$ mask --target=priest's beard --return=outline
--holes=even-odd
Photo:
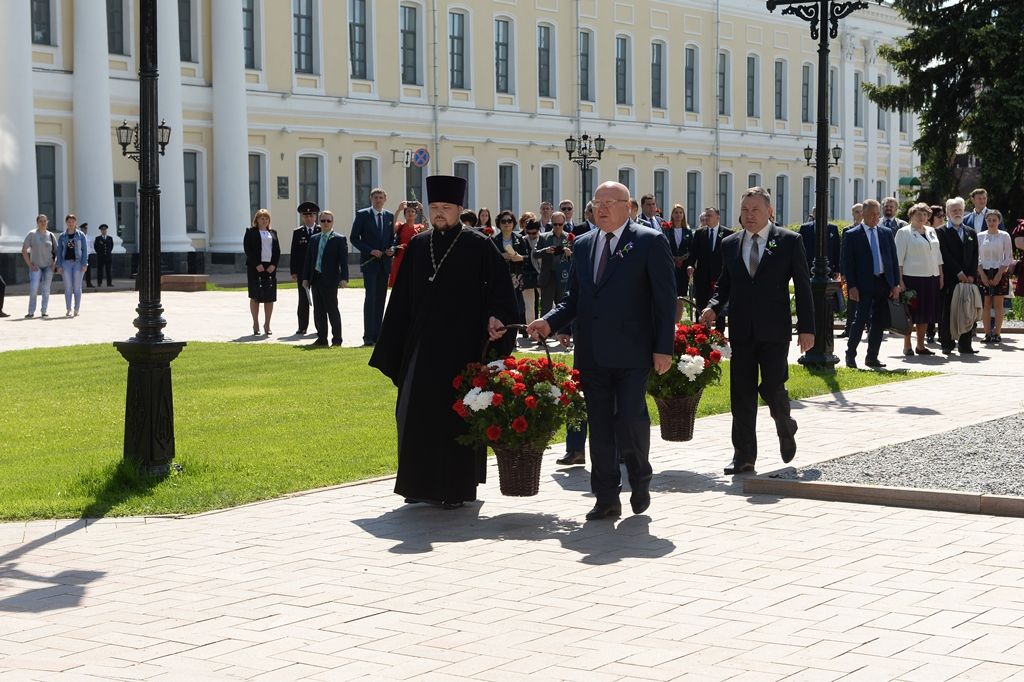
[[[462,223],[450,223],[445,215],[439,213],[431,216],[431,224],[433,228],[441,232],[444,232]]]

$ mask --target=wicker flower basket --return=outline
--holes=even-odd
[[[703,390],[703,388],[695,394],[679,396],[666,399],[658,398],[654,399],[659,412],[661,437],[663,440],[675,442],[687,441],[692,440],[697,409]]]
[[[529,444],[518,447],[512,447],[495,443],[491,445],[495,453],[498,466],[500,491],[502,495],[517,497],[533,496],[538,493],[541,467],[543,454],[550,439],[541,442]]]

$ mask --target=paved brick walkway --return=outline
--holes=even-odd
[[[112,519],[0,524],[0,679],[236,679],[615,680],[993,680],[1024,679],[1024,520],[746,495],[719,471],[729,456],[729,416],[699,420],[696,441],[684,444],[655,442],[653,500],[649,513],[612,522],[582,523],[590,502],[585,469],[557,470],[550,452],[537,498],[501,498],[494,468],[479,502],[456,512],[401,504],[389,480],[341,487],[189,518]],[[1023,339],[975,360],[944,363],[949,374],[798,402],[800,464],[1020,411]],[[762,471],[778,464],[776,448],[762,448]],[[766,413],[761,414],[761,443],[774,443]],[[83,334],[100,334],[86,316],[74,321]],[[898,340],[888,340],[883,355],[897,364]]]

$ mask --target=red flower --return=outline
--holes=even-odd
[[[679,325],[677,328],[677,335],[680,334],[685,335],[689,333],[689,327],[685,325]]]
[[[463,381],[463,375],[458,375],[453,379],[452,384],[453,388],[457,390],[461,388]]]
[[[577,391],[577,386],[575,382],[571,381],[566,381],[561,384],[562,391],[572,394]]]
[[[566,236],[567,240],[570,244],[574,242],[575,238],[575,236],[572,232],[568,232]]]
[[[708,337],[704,334],[698,334],[696,337],[696,343],[702,345],[708,342]]]
[[[500,438],[502,434],[502,430],[499,426],[495,425],[489,425],[486,430],[486,434],[487,438],[491,441],[496,441]]]
[[[474,387],[481,388],[485,387],[487,383],[487,376],[478,375],[473,378],[472,382]]]
[[[524,416],[518,416],[512,421],[511,426],[513,430],[517,433],[524,433],[528,428],[528,423]]]
[[[514,369],[517,367],[517,363],[516,359],[511,357],[507,357],[504,361],[504,367],[507,369]]]
[[[517,383],[513,385],[512,390],[513,394],[517,396],[525,392],[527,387],[524,383]]]
[[[541,358],[535,361],[537,366],[541,368],[545,368],[549,366],[551,364],[550,363],[547,358]]]
[[[704,358],[704,367],[705,369],[709,367],[712,363],[711,362],[708,358]]]
[[[489,236],[493,235],[494,231],[493,228],[485,226],[482,231],[485,235]]]
[[[460,417],[465,418],[468,416],[468,411],[465,406],[461,399],[456,401],[452,406],[452,408]]]
[[[709,354],[709,358],[713,364],[717,364],[721,361],[722,355],[720,351],[716,350],[712,350]]]
[[[538,399],[533,395],[529,395],[524,399],[525,405],[527,408],[532,410],[537,408],[538,403]]]
[[[572,369],[570,373],[572,377],[574,380],[578,380],[580,374],[579,370],[575,369]]]
[[[504,398],[503,394],[499,393],[494,393],[492,400],[492,406],[498,406],[502,405]]]
[[[686,350],[686,354],[692,356],[696,357],[700,354],[698,349],[693,347],[687,347]]]
[[[562,394],[559,399],[560,403],[564,406],[568,406],[569,405],[571,401],[570,397],[566,394]]]

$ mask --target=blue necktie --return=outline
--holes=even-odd
[[[882,266],[876,232],[876,228],[869,227],[868,232],[870,245],[872,252],[874,267],[874,274],[877,276],[883,274],[884,271]]]

